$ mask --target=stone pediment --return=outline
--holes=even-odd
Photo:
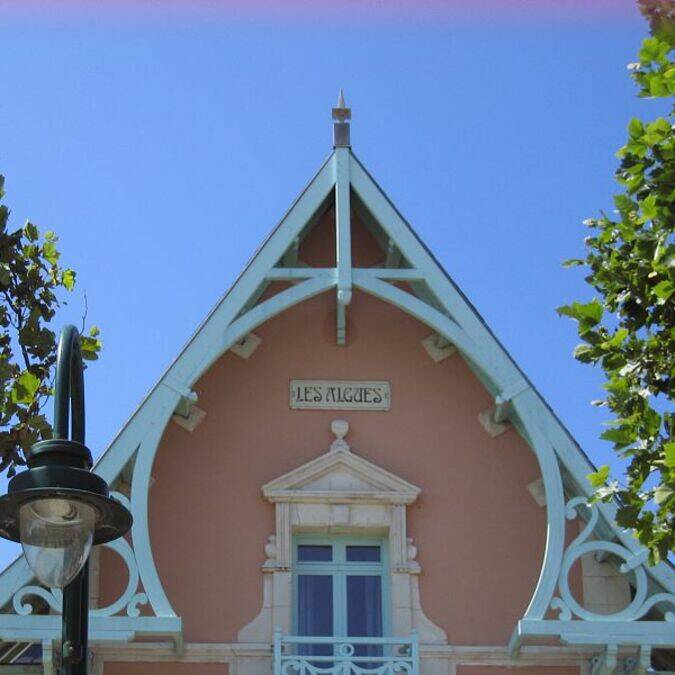
[[[263,486],[263,495],[271,502],[375,503],[398,504],[409,504],[415,501],[421,491],[418,487],[353,453],[344,438],[349,428],[347,422],[337,420],[332,423],[332,430],[336,438],[327,452],[315,459],[275,479]]]

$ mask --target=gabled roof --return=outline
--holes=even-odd
[[[344,342],[352,290],[356,288],[393,305],[424,323],[458,350],[496,401],[489,422],[514,424],[538,458],[546,494],[548,529],[541,574],[527,610],[514,628],[512,648],[515,654],[523,641],[555,635],[573,644],[618,644],[675,646],[675,624],[659,621],[637,621],[655,607],[667,616],[675,607],[675,581],[670,566],[645,567],[646,554],[631,534],[614,526],[615,509],[610,503],[585,507],[589,488],[585,477],[594,467],[471,305],[353,153],[349,144],[349,118],[343,105],[337,107],[334,150],[249,263],[227,294],[222,298],[101,457],[94,470],[112,483],[130,482],[130,505],[134,516],[133,545],[111,545],[125,561],[130,572],[129,586],[114,605],[93,612],[91,624],[95,639],[130,639],[137,634],[170,635],[180,642],[181,623],[165,593],[155,567],[149,537],[147,511],[151,467],[164,429],[176,413],[188,418],[197,398],[191,388],[212,364],[259,325],[296,304],[323,292],[336,293],[336,341]],[[581,554],[594,550],[609,552],[625,561],[622,571],[636,570],[637,588],[631,605],[618,615],[590,615],[577,605],[566,586],[566,571]],[[58,634],[59,616],[33,616],[23,599],[33,593],[58,610],[61,599],[49,591],[31,585],[31,575],[22,557],[0,575],[0,605],[7,605],[10,612],[0,615],[0,639],[51,639]],[[328,207],[334,204],[336,225],[336,266],[327,268],[301,267],[297,248]],[[352,208],[382,248],[386,261],[384,268],[361,268],[351,265],[351,214]],[[579,513],[593,526],[565,548],[565,520]],[[263,292],[274,281],[289,281],[293,284],[269,298]],[[147,602],[150,615],[139,616],[138,605]],[[545,619],[553,608],[561,612],[558,620]],[[396,282],[404,282],[413,292],[401,289]]]

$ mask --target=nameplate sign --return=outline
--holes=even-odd
[[[390,383],[383,381],[344,381],[322,380],[290,380],[290,408],[295,409],[314,409],[387,411],[390,407]]]

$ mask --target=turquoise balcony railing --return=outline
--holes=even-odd
[[[273,666],[273,675],[419,675],[419,642],[417,633],[413,631],[409,637],[334,637],[284,636],[277,630],[274,637]]]

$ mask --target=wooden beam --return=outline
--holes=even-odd
[[[335,183],[336,205],[336,246],[337,280],[337,343],[343,346],[346,342],[346,307],[350,304],[352,295],[351,229],[350,182],[350,152],[348,147],[335,149]]]
[[[404,268],[355,268],[353,271],[354,278],[367,279],[373,279],[373,278],[391,281],[422,281],[424,278],[424,273],[416,269]]]
[[[337,277],[337,268],[322,268],[300,267],[287,268],[275,267],[270,269],[266,275],[266,279],[271,281],[290,280],[298,280],[314,278],[333,279]]]

